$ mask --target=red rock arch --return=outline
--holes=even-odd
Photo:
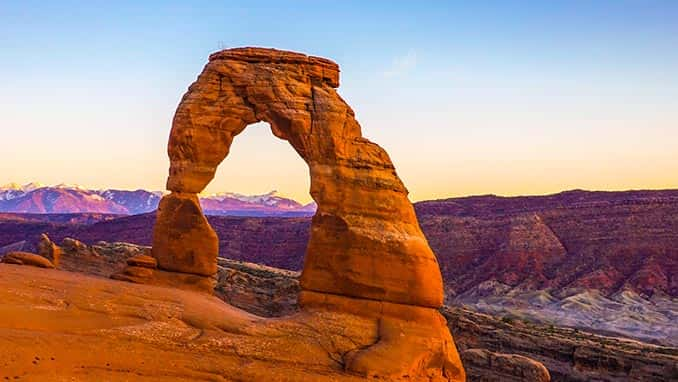
[[[339,82],[339,67],[330,60],[271,49],[241,48],[216,52],[183,98],[174,118],[168,149],[171,164],[167,187],[172,192],[161,199],[154,231],[153,254],[160,268],[148,282],[178,284],[189,289],[211,290],[210,277],[217,272],[218,238],[203,215],[197,196],[213,178],[217,167],[227,156],[234,137],[250,124],[261,121],[268,122],[274,135],[288,141],[308,165],[311,181],[310,194],[319,206],[313,220],[301,281],[300,303],[305,311],[288,319],[294,322],[312,320],[326,337],[348,325],[359,325],[376,342],[362,345],[342,356],[345,370],[363,375],[398,379],[464,381],[465,373],[444,318],[438,311],[443,299],[442,281],[437,261],[420,229],[406,190],[385,151],[363,137],[352,110],[336,92]],[[121,279],[142,282],[130,269]]]
[[[339,83],[339,67],[329,60],[273,49],[240,48],[221,51],[210,56],[209,62],[182,99],[173,121],[168,150],[171,164],[167,187],[172,193],[162,201],[152,249],[161,269],[204,275],[216,273],[216,236],[200,218],[201,214],[195,196],[213,179],[217,166],[227,157],[233,138],[251,124],[261,121],[268,122],[274,135],[288,141],[309,166],[311,181],[310,194],[319,207],[313,221],[302,276],[302,290],[429,307],[439,307],[442,303],[442,282],[437,261],[420,229],[406,190],[386,152],[379,146],[362,137],[361,130],[352,110],[335,90]]]

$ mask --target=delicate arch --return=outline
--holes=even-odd
[[[214,53],[203,71],[184,96],[174,118],[168,148],[171,165],[166,188],[173,192],[161,201],[154,237],[153,253],[162,269],[204,275],[216,273],[216,236],[202,215],[196,196],[213,178],[217,167],[227,156],[234,137],[250,124],[260,121],[268,122],[274,135],[288,141],[309,166],[311,181],[310,194],[319,207],[313,219],[301,282],[304,291],[437,308],[442,304],[442,282],[437,261],[420,229],[406,190],[386,152],[379,146],[362,137],[361,129],[351,109],[335,90],[339,83],[339,67],[329,60],[274,49],[240,48]]]

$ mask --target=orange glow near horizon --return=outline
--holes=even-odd
[[[400,145],[386,138],[385,146],[410,192],[410,199],[415,201],[484,194],[493,194],[505,196],[549,194],[573,189],[620,191],[634,189],[677,189],[678,160],[666,151],[656,150],[654,154],[633,153],[617,146],[617,153],[607,146],[607,151],[600,151],[595,144],[579,144],[576,158],[563,146],[544,146],[527,151],[524,146],[502,149],[501,144],[490,149],[491,142],[485,142],[485,152],[472,149],[474,141],[481,138],[470,138],[469,145],[452,148],[434,139],[426,151],[428,155],[412,155],[413,147]],[[106,188],[162,190],[167,172],[168,162],[164,147],[165,137],[153,143],[154,151],[144,150],[145,144],[119,151],[121,158],[101,158],[95,147],[75,143],[53,158],[43,159],[35,155],[28,155],[18,146],[12,155],[18,167],[3,168],[2,173],[5,182],[27,183],[35,181],[47,184],[74,183],[93,188]],[[235,139],[229,155],[220,166],[214,179],[204,192],[209,193],[228,191],[249,194],[262,194],[276,189],[280,194],[305,203],[310,202],[308,167],[288,143],[273,136],[267,123],[260,123],[249,127]],[[34,147],[37,151],[51,152],[46,141],[42,147],[38,141]],[[121,160],[126,155],[139,155],[139,161]],[[664,141],[655,136],[654,146],[659,148]],[[640,146],[642,141],[626,142]],[[475,142],[477,148],[482,146],[480,142]],[[127,164],[116,168],[114,164]]]

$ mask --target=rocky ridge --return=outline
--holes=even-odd
[[[118,215],[126,215],[147,213],[156,210],[163,192],[142,190],[118,190],[114,189],[94,190],[72,185],[45,186],[37,183],[22,185],[11,184],[0,187],[0,213],[27,214],[91,214],[98,217],[103,214]],[[245,195],[233,193],[222,193],[211,195],[200,195],[200,202],[203,209],[211,215],[244,216],[311,216],[315,211],[315,203],[303,205],[291,199],[278,195],[276,191],[261,195]]]

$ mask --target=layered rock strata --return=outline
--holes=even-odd
[[[54,264],[50,261],[44,257],[39,255],[27,252],[16,251],[5,254],[0,260],[0,262],[8,264],[33,266],[41,268],[55,268]]]

